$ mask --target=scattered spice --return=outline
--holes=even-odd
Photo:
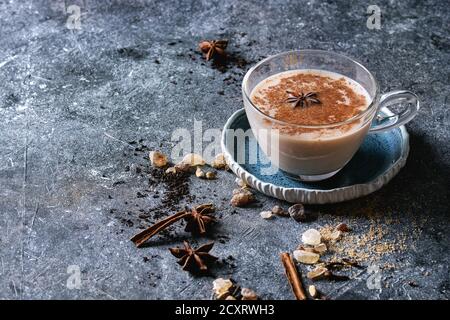
[[[195,173],[196,177],[201,178],[205,178],[206,174],[205,176],[205,172],[200,168],[202,167],[197,167],[196,171]]]
[[[169,248],[171,254],[180,259],[176,262],[182,266],[183,270],[195,273],[208,271],[208,265],[217,260],[218,258],[208,253],[213,248],[214,242],[209,243],[201,246],[194,250],[187,241],[184,241],[184,248]]]
[[[307,299],[301,279],[301,276],[298,271],[291,256],[288,252],[283,252],[280,256],[285,272],[287,278],[293,292],[297,300],[305,300]]]
[[[272,211],[272,213],[278,216],[284,217],[288,217],[289,215],[289,213],[287,212],[281,207],[277,205],[273,207],[271,211]]]
[[[229,296],[231,292],[235,290],[231,290],[235,284],[229,279],[217,278],[219,279],[214,280],[213,283],[213,287],[214,295],[217,300],[222,300]]]
[[[342,232],[338,230],[335,231],[330,234],[329,240],[331,240],[335,241],[340,239],[342,235]]]
[[[201,155],[193,153],[189,153],[182,158],[181,164],[187,164],[191,166],[192,167],[205,165],[206,162]]]
[[[261,213],[260,211],[260,216],[264,219],[269,219],[273,218],[273,215],[271,211],[262,211]]]
[[[337,225],[335,229],[338,231],[345,232],[349,232],[350,230],[350,229],[347,224],[343,223],[341,223]]]
[[[184,173],[190,172],[192,167],[191,166],[190,164],[181,162],[177,164],[176,164],[174,168],[176,169],[174,170],[181,172],[186,172]]]
[[[323,241],[331,244],[335,243],[341,239],[342,239],[343,235],[343,232],[334,228],[322,228],[320,231]]]
[[[168,161],[167,158],[168,157],[159,151],[150,151],[149,154],[149,159],[152,166],[160,168],[166,166]]]
[[[213,281],[213,288],[214,298],[217,300],[258,300],[259,298],[255,291],[251,289],[247,288],[242,288],[231,279],[219,278]]]
[[[326,244],[322,243],[319,244],[314,246],[313,248],[314,252],[319,253],[317,254],[322,254],[326,252],[327,250],[327,248]]]
[[[228,296],[229,296],[231,290],[234,285],[234,283],[229,279],[217,278],[219,279],[214,280],[213,283],[213,291],[216,299],[218,300],[222,300]]]
[[[235,181],[239,187],[244,188],[250,187],[245,183],[245,181],[239,178],[236,178]]]
[[[328,273],[329,275],[329,270],[326,268],[322,266],[320,266],[309,272],[307,274],[307,278],[313,280],[317,280],[327,276]]]
[[[160,168],[149,165],[149,153],[152,149],[144,144],[144,138],[137,141],[129,141],[128,143],[133,146],[134,150],[130,150],[131,154],[138,158],[138,162],[131,165],[126,163],[124,170],[131,174],[135,174],[143,179],[147,179],[148,183],[141,184],[143,189],[140,193],[136,193],[138,199],[142,195],[146,195],[156,199],[160,199],[159,203],[153,202],[151,207],[148,207],[146,200],[145,208],[141,208],[142,201],[137,200],[127,199],[124,203],[127,207],[121,210],[115,209],[110,210],[111,214],[121,223],[123,227],[135,227],[141,229],[145,229],[149,224],[166,216],[168,211],[177,212],[180,208],[180,202],[191,202],[195,199],[195,195],[190,195],[189,176],[182,172],[171,173],[169,174],[165,172],[166,167]],[[166,239],[174,238],[173,232],[174,228],[169,228],[160,235]],[[123,234],[126,231],[122,228],[116,231]],[[128,158],[130,154],[124,151],[123,156]],[[125,184],[126,182],[121,180],[120,184]],[[143,159],[146,163],[141,163]],[[162,148],[161,144],[158,148]]]
[[[314,270],[307,273],[307,277],[310,279],[314,281],[318,280],[323,279],[338,281],[346,281],[351,279],[348,276],[344,275],[338,275],[333,273],[327,268],[323,266],[320,266],[315,269]]]
[[[347,281],[351,279],[350,277],[346,275],[342,275],[336,274],[329,270],[327,271],[323,278],[324,279],[325,279],[333,281]]]
[[[332,245],[336,243],[341,238],[342,232],[333,228],[329,228],[325,233],[323,228],[319,231],[315,229],[309,229],[302,234],[303,245],[300,245],[293,253],[295,259],[299,262],[305,264],[314,264],[319,263],[321,255],[328,251],[327,244]],[[332,273],[332,270],[339,270],[345,267],[350,267],[363,268],[355,261],[348,258],[342,258],[344,259],[324,262],[319,265],[313,270],[307,273],[307,277],[312,280],[325,279],[339,281],[349,280],[350,278],[345,275],[339,275]]]
[[[200,166],[198,166],[195,173],[197,177],[203,179],[212,180],[216,179],[217,176],[215,172],[211,171],[204,172]]]
[[[259,298],[255,291],[252,290],[248,288],[242,288],[241,292],[242,298],[241,300],[258,300]]]
[[[315,251],[314,247],[309,246],[299,245],[296,250],[306,251],[308,252],[317,253],[319,253]]]
[[[310,237],[305,241],[302,234],[302,239],[306,246],[301,246],[298,250],[294,251],[294,258],[300,262],[301,259],[312,261],[317,258],[315,263],[319,262],[320,255],[324,253],[330,248],[331,252],[337,255],[347,254],[353,259],[347,258],[343,258],[339,261],[333,261],[320,263],[318,267],[312,271],[308,272],[308,278],[313,280],[324,279],[340,281],[350,279],[346,276],[333,274],[334,270],[339,270],[346,267],[365,268],[352,258],[360,260],[379,254],[380,255],[400,249],[403,245],[401,241],[397,244],[395,240],[390,242],[386,241],[381,241],[385,233],[382,226],[375,226],[371,225],[369,232],[363,235],[343,235],[351,230],[345,223],[341,223],[334,227],[326,227],[321,229],[319,235],[319,240],[317,241],[316,235]],[[213,243],[202,246],[195,250],[191,248],[189,244],[185,241],[184,248],[178,248],[170,249],[173,255],[173,249],[180,257],[179,265],[182,265],[184,270],[202,271],[207,269],[206,263],[200,258],[200,264],[196,261],[195,252],[199,251],[197,255],[202,256],[204,252],[208,255],[212,247]],[[169,193],[178,188],[179,181],[174,177],[184,172],[184,170],[180,170],[176,167],[170,167],[165,170],[150,168],[150,172],[143,168],[143,173],[141,174],[141,168],[136,168],[136,173],[141,175],[157,171],[161,181],[168,182],[173,186],[169,188]],[[204,165],[205,163],[201,156],[195,154],[191,154],[183,159],[187,163],[180,163],[188,171],[192,168],[201,169],[198,165]],[[158,151],[153,151],[148,154],[153,167],[167,166],[167,157]],[[306,210],[302,204],[297,204],[289,208],[287,214],[297,217],[298,221],[307,221]],[[194,232],[202,233],[200,230],[203,222],[203,232],[206,232],[205,225],[209,223],[204,221],[202,216],[201,220],[184,218],[188,221],[188,226],[186,226],[186,232],[190,228]],[[248,300],[256,295],[253,290],[244,288],[238,294],[228,295],[225,299],[240,299],[244,300],[244,291],[249,298]],[[238,184],[243,188],[233,191],[233,197],[238,194],[244,193],[245,194],[250,193],[254,200],[253,195],[243,180],[237,179]],[[263,214],[269,218],[275,214],[280,215],[286,213],[280,206],[276,206],[270,211],[265,211],[260,213],[262,217]],[[137,198],[143,197],[148,195],[149,190],[145,190],[146,194],[137,192]],[[412,281],[407,283],[414,287],[418,284]],[[341,248],[337,245],[344,242],[345,247]],[[211,245],[210,249],[205,251],[203,247]],[[142,215],[146,220],[148,217],[148,212]],[[187,210],[176,213],[175,215],[188,212]],[[292,207],[297,211],[296,214],[292,214]],[[171,199],[170,193],[166,197],[166,199]],[[125,183],[124,181],[120,181],[115,184]],[[315,286],[316,294],[320,295]],[[150,185],[152,185],[152,176],[150,179]],[[181,255],[183,249],[186,255]],[[216,260],[216,257],[212,256],[212,260]],[[165,157],[165,161],[159,161]],[[182,183],[186,183],[183,177]],[[208,173],[203,172],[205,177]],[[128,222],[132,226],[133,222]],[[204,259],[209,261],[209,257]],[[160,196],[156,193],[154,196]],[[202,267],[201,263],[206,267]],[[129,166],[127,171],[130,171]]]
[[[318,297],[318,291],[314,285],[310,285],[308,288],[308,292],[312,298],[314,298]]]
[[[119,181],[117,181],[112,184],[113,187],[123,184],[125,184],[125,181],[121,180]]]
[[[206,172],[206,176],[205,174],[206,179],[211,180],[217,179],[216,178],[217,176],[215,172],[211,171]]]
[[[314,264],[318,262],[320,258],[320,255],[314,252],[303,250],[295,250],[293,253],[294,258],[299,262],[305,264]]]
[[[221,153],[217,155],[216,156],[210,165],[214,168],[220,170],[228,170],[228,165],[226,161],[226,159],[223,153]]]
[[[175,167],[170,167],[166,169],[165,173],[168,174],[176,174],[177,172],[177,171]]]
[[[228,40],[214,40],[210,41],[204,40],[199,43],[199,47],[201,52],[205,54],[205,57],[207,61],[208,61],[213,58],[220,57],[222,58],[226,56],[225,50],[228,44]]]
[[[255,198],[252,192],[245,188],[240,188],[242,189],[234,189],[233,191],[233,195],[231,201],[230,201],[232,206],[237,207],[242,207],[247,205],[255,201]]]
[[[400,251],[406,248],[405,242],[408,235],[404,233],[395,234],[392,239],[387,239],[387,232],[384,224],[371,223],[366,231],[355,234],[341,233],[339,238],[336,240],[332,240],[335,235],[331,236],[336,231],[336,228],[332,226],[325,226],[320,229],[323,239],[327,244],[328,250],[332,253],[335,260],[339,260],[343,258],[348,258],[360,262],[371,262],[379,260],[383,256],[390,253]]]
[[[319,231],[315,229],[307,229],[302,235],[302,240],[304,244],[313,246],[318,245],[321,243],[321,235]]]
[[[300,222],[304,222],[308,220],[306,215],[304,205],[299,203],[300,204],[296,204],[290,207],[288,210],[289,215],[296,221]]]
[[[295,108],[299,106],[302,108],[309,106],[311,103],[315,104],[319,104],[321,103],[317,97],[317,93],[311,92],[309,92],[305,94],[303,92],[299,94],[291,91],[286,91],[289,95],[289,96],[286,100],[287,103],[289,103],[293,104],[294,109]]]
[[[158,168],[150,168],[149,175],[149,188],[154,192],[153,197],[160,197],[158,189],[161,187],[164,189],[164,193],[161,197],[161,205],[153,210],[153,218],[157,219],[167,214],[167,210],[171,210],[174,211],[179,209],[178,204],[184,199],[191,202],[194,198],[190,195],[189,180],[189,175],[184,172],[178,170],[174,173],[167,174],[165,171]]]
[[[187,232],[203,234],[206,233],[206,226],[211,223],[216,222],[216,218],[208,214],[215,211],[213,204],[204,204],[193,208],[192,210],[184,210],[176,213],[156,223],[150,227],[142,231],[131,238],[137,247],[141,247],[144,243],[159,232],[176,222],[184,218],[187,222],[185,229]]]
[[[325,267],[331,270],[336,270],[341,269],[344,267],[354,267],[359,269],[363,269],[365,268],[358,263],[359,262],[346,258],[344,258],[339,261],[331,261],[324,264]]]

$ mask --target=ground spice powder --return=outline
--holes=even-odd
[[[260,110],[276,119],[292,124],[305,125],[321,125],[334,123],[344,121],[358,114],[367,107],[368,102],[365,96],[354,90],[353,86],[347,78],[343,77],[339,78],[329,77],[318,73],[306,72],[298,72],[294,73],[289,73],[264,80],[261,84],[256,87],[252,93],[252,101]],[[288,91],[298,94],[312,92],[316,93],[321,104],[311,104],[305,107],[293,107],[292,103],[286,102],[290,95]]]

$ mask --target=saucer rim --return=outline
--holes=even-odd
[[[221,147],[230,168],[234,173],[251,187],[269,196],[292,203],[300,202],[306,204],[322,204],[342,202],[365,196],[380,189],[390,181],[405,165],[409,154],[409,135],[404,125],[392,130],[399,129],[402,137],[402,151],[398,160],[393,163],[380,175],[368,182],[325,190],[315,189],[307,189],[299,187],[284,187],[268,182],[264,182],[249,172],[234,160],[225,143],[226,139],[225,133],[236,120],[243,115],[246,117],[244,107],[233,113],[229,118],[225,124],[222,132],[221,143]],[[389,116],[394,114],[386,107],[379,110]]]

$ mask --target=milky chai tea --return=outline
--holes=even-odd
[[[273,163],[279,168],[292,175],[321,175],[336,171],[343,167],[358,149],[370,126],[370,121],[362,120],[345,122],[361,113],[370,105],[371,101],[370,95],[360,84],[349,78],[337,73],[320,70],[308,69],[306,70],[294,70],[278,73],[267,78],[255,86],[250,95],[251,101],[259,110],[271,118],[261,118],[253,112],[247,112],[248,118],[255,135],[258,129],[274,129],[279,136],[278,150],[271,150],[271,145],[261,140],[259,145],[266,154],[272,154],[278,151],[278,163]],[[334,123],[342,123],[334,127]]]

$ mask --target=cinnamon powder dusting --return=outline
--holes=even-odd
[[[251,99],[254,104],[263,112],[279,120],[289,123],[303,125],[322,125],[335,123],[344,121],[358,114],[369,105],[368,97],[358,91],[365,90],[354,82],[349,79],[339,75],[333,77],[327,76],[323,71],[296,71],[279,74],[266,79],[253,90]],[[289,92],[296,92],[297,94],[313,92],[317,94],[320,104],[313,104],[305,107],[297,108],[287,101],[289,97]],[[355,86],[359,86],[360,90],[356,90]]]

